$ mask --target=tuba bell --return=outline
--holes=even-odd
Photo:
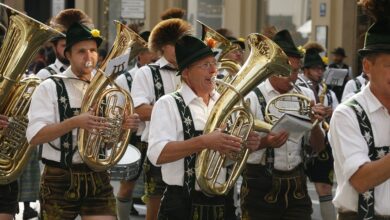
[[[109,169],[119,161],[125,152],[130,140],[131,129],[122,129],[122,124],[126,115],[133,114],[134,110],[132,100],[129,94],[124,90],[115,84],[114,79],[128,67],[123,63],[115,67],[113,72],[107,73],[104,72],[110,60],[129,53],[130,48],[137,44],[146,47],[146,42],[136,33],[119,22],[115,21],[116,29],[117,34],[113,45],[109,53],[98,69],[89,86],[83,98],[81,109],[81,113],[92,111],[97,116],[104,117],[110,125],[110,129],[102,131],[88,131],[84,129],[79,129],[78,142],[79,153],[84,162],[92,169],[96,171],[101,171]]]
[[[26,137],[26,130],[28,122],[27,113],[30,103],[32,94],[41,81],[37,78],[31,77],[21,80],[26,70],[28,65],[44,42],[57,35],[62,35],[61,33],[3,4],[0,4],[0,25],[5,32],[0,53],[0,114],[7,116],[9,119],[9,127],[0,131],[0,184],[6,184],[15,180],[19,175],[28,161],[30,155],[34,148],[29,147]]]
[[[212,132],[217,128],[224,124],[228,125],[224,132],[240,137],[246,141],[250,131],[254,130],[259,131],[269,131],[271,126],[259,120],[255,120],[249,109],[248,104],[244,102],[244,97],[258,85],[269,77],[277,74],[287,76],[291,73],[288,59],[282,49],[271,40],[260,34],[250,34],[247,39],[249,45],[251,49],[250,55],[231,83],[227,83],[222,81],[227,87],[223,92],[213,108],[206,123],[204,130],[205,134]],[[240,153],[225,155],[213,150],[207,149],[200,152],[197,156],[195,169],[197,181],[204,194],[219,195],[227,194],[234,185],[242,171],[249,155],[249,148],[248,150],[243,142]],[[232,163],[232,172],[228,179],[224,183],[217,182],[218,175],[221,173],[221,169],[230,163]],[[236,104],[241,103],[241,105]]]
[[[217,57],[218,65],[218,71],[225,70],[229,73],[222,79],[229,84],[233,79],[236,73],[241,69],[241,65],[235,61],[224,57],[231,51],[239,49],[238,45],[234,44],[216,31],[210,27],[203,23],[198,20],[196,21],[201,24],[202,28],[202,39],[207,45],[211,47],[213,51],[217,51],[218,53]],[[217,92],[222,93],[225,87],[221,86],[217,86]]]

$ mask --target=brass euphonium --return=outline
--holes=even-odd
[[[324,105],[325,97],[327,93],[328,88],[326,83],[323,81],[322,80],[321,84],[323,88],[322,87],[322,91],[319,96],[319,101],[322,105],[323,103]],[[327,121],[326,123],[325,119],[322,123],[322,128],[327,132],[329,129],[329,125]]]
[[[9,124],[7,128],[0,131],[0,184],[6,184],[15,180],[22,171],[30,156],[33,148],[29,146],[26,137],[26,130],[28,122],[27,113],[30,103],[32,93],[39,84],[40,80],[34,77],[28,78],[21,80],[28,66],[43,43],[53,37],[61,33],[3,4],[0,4],[0,26],[5,28],[5,35],[3,39],[0,55],[0,114],[7,116],[9,119]]]
[[[234,44],[216,31],[211,28],[198,20],[196,21],[201,24],[202,28],[202,40],[209,46],[211,46],[213,51],[219,52],[217,59],[218,63],[218,71],[226,70],[228,73],[223,79],[224,82],[230,83],[233,79],[236,73],[241,69],[241,65],[235,61],[225,58],[228,53],[234,50],[240,49],[238,45]],[[222,93],[225,87],[221,86],[217,86],[217,92]]]
[[[129,94],[124,90],[115,84],[114,79],[127,68],[124,64],[117,66],[115,70],[108,75],[104,72],[110,60],[128,53],[131,47],[136,44],[146,47],[146,42],[136,33],[119,22],[115,21],[117,34],[113,45],[110,51],[93,78],[83,98],[81,109],[81,113],[93,111],[96,116],[104,117],[110,125],[110,129],[102,131],[88,131],[84,129],[79,129],[78,142],[79,152],[84,162],[92,169],[96,171],[101,171],[109,169],[119,161],[125,152],[129,142],[130,135],[132,131],[129,129],[122,129],[122,124],[126,116],[134,113],[132,100]]]
[[[224,132],[240,137],[244,140],[239,153],[226,155],[220,153],[209,149],[202,150],[197,156],[195,169],[197,181],[203,192],[207,194],[220,195],[228,193],[243,170],[249,155],[249,149],[246,148],[245,143],[250,131],[254,130],[259,131],[269,131],[271,126],[259,120],[255,120],[252,115],[248,106],[244,101],[244,97],[258,85],[269,77],[276,74],[288,76],[290,72],[289,60],[280,47],[271,40],[260,34],[250,34],[247,39],[251,50],[250,55],[243,66],[230,84],[223,82],[228,88],[224,90],[211,112],[204,128],[204,134],[212,132],[224,124],[228,124]],[[229,162],[233,162],[232,171],[226,182],[221,183],[216,180],[221,171],[221,168],[227,166]]]

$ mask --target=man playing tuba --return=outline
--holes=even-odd
[[[116,219],[115,200],[107,171],[99,172],[92,171],[82,160],[77,150],[77,138],[78,128],[86,129],[91,132],[109,129],[109,125],[104,118],[95,116],[88,112],[79,115],[82,100],[89,83],[93,76],[92,72],[97,62],[97,49],[102,41],[99,31],[95,29],[91,30],[86,25],[75,22],[69,28],[66,33],[66,47],[64,51],[66,57],[70,62],[70,67],[63,73],[63,77],[53,77],[45,81],[38,87],[33,95],[28,115],[29,123],[27,130],[27,138],[32,146],[43,144],[42,162],[46,165],[41,179],[40,202],[42,209],[42,219],[74,219],[77,215],[81,215],[83,219],[91,216],[95,219]],[[126,116],[122,127],[125,129],[138,127],[138,116]]]
[[[243,175],[244,180],[241,191],[242,205],[242,219],[248,220],[267,219],[311,219],[312,207],[306,184],[306,178],[303,168],[303,158],[302,156],[303,144],[307,144],[314,147],[319,147],[323,146],[324,137],[320,128],[317,126],[312,130],[311,135],[306,135],[304,143],[296,143],[288,140],[288,132],[270,133],[261,138],[260,150],[254,152],[249,156],[246,169]],[[301,54],[297,49],[291,37],[290,33],[286,30],[282,30],[273,37],[273,41],[280,46],[287,55],[289,59],[292,70],[291,75],[287,77],[273,76],[262,83],[252,92],[248,96],[250,101],[251,109],[256,118],[263,120],[267,103],[273,98],[282,94],[295,92],[296,93],[301,93],[314,101],[314,96],[311,90],[304,88],[300,88],[298,92],[293,86],[296,80],[301,63],[300,62]],[[321,106],[312,106],[314,114],[311,119],[317,118],[322,119],[323,110]],[[287,108],[297,108],[298,102],[283,102]],[[281,113],[274,110],[272,113],[280,117]]]
[[[206,148],[216,150],[222,153],[240,150],[241,139],[224,133],[218,130],[202,136],[202,132],[209,114],[220,94],[214,90],[215,86],[211,79],[217,74],[215,54],[200,40],[192,36],[184,36],[175,44],[176,57],[182,81],[182,85],[177,92],[163,96],[155,105],[152,113],[149,137],[148,157],[153,164],[161,165],[162,177],[167,186],[160,206],[159,219],[171,219],[184,220],[193,218],[202,219],[228,219],[224,207],[226,196],[209,197],[201,192],[195,182],[195,158],[197,153]],[[248,148],[256,151],[260,142],[259,136],[252,131],[247,141]],[[223,179],[227,176],[224,168],[219,177]]]

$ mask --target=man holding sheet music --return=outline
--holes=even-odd
[[[324,220],[336,220],[336,214],[332,202],[332,191],[334,171],[333,170],[333,158],[331,148],[326,138],[325,140],[326,148],[306,163],[306,172],[311,182],[314,182],[317,193],[319,197],[321,214]],[[323,74],[325,69],[325,65],[317,51],[309,49],[306,52],[303,65],[304,79],[308,80],[309,84],[315,95],[317,102],[321,103],[325,106],[326,112],[325,119],[330,119],[333,111],[339,103],[335,94],[333,91],[326,88],[323,83]],[[326,136],[326,130],[323,125],[325,136]]]
[[[290,141],[288,132],[284,131],[266,134],[262,135],[260,150],[251,153],[246,168],[243,175],[244,179],[241,191],[242,205],[242,219],[311,219],[312,205],[307,191],[306,178],[303,168],[303,160],[302,153],[304,144],[312,146],[315,151],[320,151],[324,144],[324,139],[323,134],[319,126],[315,126],[311,132],[307,134],[297,142]],[[264,113],[267,102],[278,95],[292,92],[299,93],[309,97],[313,100],[315,99],[312,90],[305,88],[294,88],[293,83],[295,83],[300,66],[300,59],[302,55],[297,49],[292,39],[290,34],[286,29],[276,34],[273,39],[284,51],[288,55],[292,68],[291,76],[287,77],[271,77],[261,84],[252,92],[247,97],[250,101],[251,109],[256,118],[263,120]],[[311,119],[317,118],[321,120],[325,112],[322,105],[315,105],[312,108],[314,114]],[[296,108],[299,103],[287,101],[283,103],[289,107]],[[283,114],[273,109],[272,113],[280,117]],[[321,149],[314,149],[316,147]]]

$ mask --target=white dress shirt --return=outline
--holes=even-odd
[[[330,92],[332,99],[332,104],[331,106],[333,110],[338,106],[339,102],[336,95],[333,91],[328,89],[326,90],[328,90],[324,97],[324,101],[323,105],[326,106],[330,106],[329,103],[330,105],[328,97],[328,92]],[[321,85],[319,85],[319,89],[318,94],[319,95],[321,94],[323,90],[323,86]]]
[[[368,155],[369,148],[364,138],[361,133],[356,114],[352,108],[342,104],[336,108],[330,123],[329,140],[332,147],[334,159],[334,165],[337,182],[338,183],[335,197],[333,201],[335,207],[342,211],[353,211],[357,212],[358,204],[358,193],[349,182],[352,175],[364,164],[371,161]],[[390,146],[390,116],[387,110],[373,94],[368,84],[362,91],[353,96],[362,107],[368,116],[372,129],[375,145],[377,147]],[[390,215],[390,180],[388,180],[375,187],[375,213],[378,215]]]
[[[26,133],[27,138],[29,142],[43,127],[60,122],[60,118],[56,85],[52,80],[45,80],[38,86],[33,94],[28,114],[29,121]],[[80,108],[83,97],[87,89],[89,84],[83,81],[75,79],[63,79],[69,98],[70,108]],[[60,162],[60,158],[61,152],[52,148],[49,144],[43,144],[42,157],[49,160]],[[83,162],[77,150],[72,159],[73,163],[81,163]],[[73,147],[77,144],[77,133],[78,129],[72,129]],[[62,75],[77,79],[70,67]],[[60,137],[51,142],[51,143],[58,148],[60,147]]]
[[[302,162],[301,151],[302,153],[301,140],[298,144],[287,139],[287,142],[279,148],[274,148],[275,157],[274,164],[274,168],[281,171],[288,171],[293,169]],[[251,111],[257,119],[264,120],[264,118],[261,110],[261,106],[258,100],[256,93],[253,90],[246,98],[250,100],[250,105]],[[266,103],[276,96],[280,95],[280,93],[274,89],[268,79],[265,82],[261,83],[258,87],[264,96]],[[251,153],[248,159],[247,163],[254,164],[265,164],[265,149],[262,149]],[[300,87],[303,94],[308,97],[312,100],[315,100],[313,92],[309,89],[304,87]],[[285,102],[282,104],[288,104],[284,107],[297,108],[298,103]],[[272,114],[277,115],[275,116],[279,117],[283,114],[272,108],[270,110]]]
[[[143,104],[153,105],[156,102],[155,97],[154,83],[152,73],[149,66],[143,66],[136,72],[131,91],[132,99],[133,97],[134,106],[137,107]],[[165,66],[172,66],[164,57],[161,57],[155,64],[159,66],[165,93],[166,94],[176,91],[180,84],[180,76],[176,76],[176,71],[161,69]],[[145,124],[145,128],[142,134],[141,139],[143,141],[148,142],[149,128],[149,123],[148,120]]]
[[[180,141],[184,140],[182,121],[180,115],[175,99],[170,95],[165,95],[156,102],[152,112],[151,123],[149,137],[149,144],[147,152],[147,156],[154,165],[156,165],[158,159],[165,146],[172,141]],[[179,90],[179,91],[183,98],[185,103],[190,109],[194,124],[195,130],[203,130],[209,115],[215,103],[219,96],[218,92],[213,92],[207,106],[204,102],[202,98],[197,96],[184,82]],[[184,179],[184,158],[176,161],[160,165],[164,182],[170,185],[175,185],[182,186]],[[226,170],[223,169],[218,179],[218,180],[223,181],[226,176]],[[199,188],[196,184],[196,189],[199,190]]]
[[[121,74],[120,77],[119,75],[115,81],[118,86],[119,86],[131,95],[131,92],[128,83],[127,77],[125,74]],[[129,72],[131,77],[132,77],[132,85],[134,85],[134,81],[136,72],[140,69],[139,68],[136,63],[136,65],[133,68],[128,71]],[[137,130],[137,136],[141,136],[145,127],[145,122],[140,122],[139,126]],[[133,99],[133,96],[132,97]]]
[[[61,74],[62,72],[60,70],[62,67],[64,71],[65,70],[67,69],[67,66],[64,64],[58,59],[56,59],[54,63],[49,65],[48,67],[52,68],[57,74]],[[52,75],[46,68],[43,68],[35,75],[42,80],[44,80],[46,79]]]
[[[350,79],[346,84],[343,92],[341,101],[343,102],[345,101],[354,95],[358,89],[356,85],[355,79]],[[360,82],[361,86],[360,90],[362,90],[366,85],[367,80],[363,77],[363,73],[357,77],[355,78]]]

